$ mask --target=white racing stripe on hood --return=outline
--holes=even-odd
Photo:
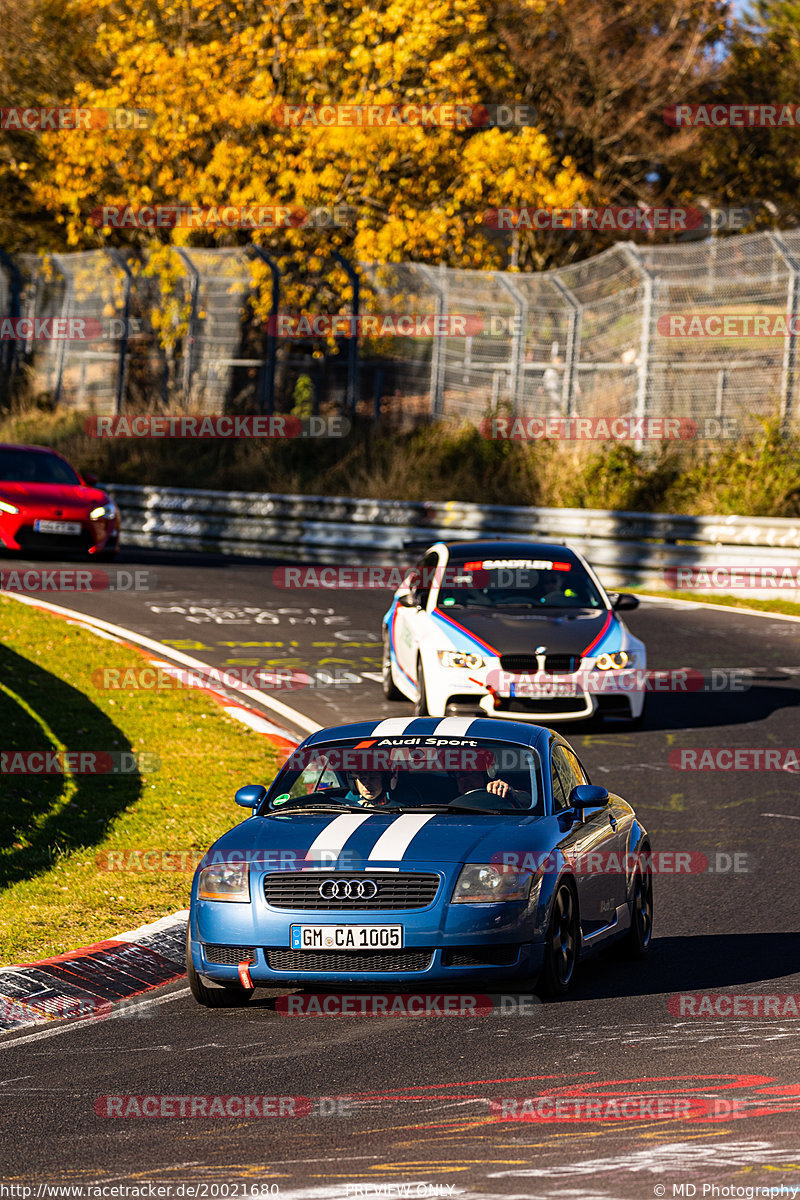
[[[335,862],[350,836],[366,821],[375,813],[358,814],[346,813],[333,819],[316,838],[309,848],[306,854],[306,861],[325,858],[329,862]]]
[[[405,814],[397,818],[383,833],[378,839],[368,856],[368,860],[382,860],[397,861],[402,859],[409,845],[418,832],[433,818],[435,814]]]
[[[443,719],[439,722],[433,731],[434,735],[458,735],[462,736],[466,735],[471,725],[475,719],[474,717],[451,717]]]
[[[398,735],[403,734],[407,728],[416,718],[391,718],[380,722],[373,730],[369,737]]]

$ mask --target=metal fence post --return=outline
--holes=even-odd
[[[346,406],[351,415],[355,413],[359,393],[358,388],[359,354],[357,324],[348,341],[348,374],[346,398]],[[356,319],[359,315],[360,293],[360,283],[358,274],[351,263],[347,260],[337,251],[333,251],[333,257],[342,267],[347,275],[351,285],[352,293],[352,314]]]
[[[5,251],[0,248],[0,262],[7,270],[9,277],[9,300],[7,313],[1,315],[14,319],[18,318],[21,314],[21,273],[13,259]],[[10,398],[18,355],[18,341],[15,337],[6,341],[0,340],[0,365],[5,377],[8,397]]]
[[[189,402],[194,366],[194,348],[197,314],[197,305],[199,285],[199,271],[184,250],[178,247],[173,247],[188,270],[190,275],[190,311],[187,330],[185,351],[183,357],[183,371],[182,388],[184,401]]]
[[[796,339],[794,333],[790,331],[785,341],[782,367],[780,413],[781,430],[784,435],[788,433],[792,418],[796,371]],[[769,231],[767,235],[789,272],[789,280],[787,292],[788,317],[792,323],[791,330],[794,330],[794,324],[798,319],[798,309],[800,305],[800,264],[790,252],[781,237],[775,233]]]
[[[118,368],[115,398],[115,413],[119,416],[123,411],[127,377],[128,341],[129,337],[130,307],[132,283],[132,273],[128,264],[119,250],[112,248],[106,248],[106,252],[114,263],[123,271],[125,276],[123,310],[123,330],[120,338]]]
[[[650,404],[652,382],[651,377],[652,327],[655,306],[656,278],[652,271],[642,262],[638,248],[631,243],[625,243],[621,248],[628,258],[635,266],[643,281],[644,292],[642,310],[642,319],[636,409],[636,420],[646,419]],[[643,438],[637,437],[635,441],[635,450],[640,451],[643,447]]]
[[[434,337],[432,343],[430,385],[430,396],[431,416],[434,421],[443,415],[444,351],[444,337]],[[417,269],[435,293],[435,314],[437,318],[444,316],[447,306],[446,266],[441,263],[437,270],[423,264],[418,264]]]
[[[495,276],[514,299],[515,311],[512,345],[511,371],[512,379],[511,397],[512,401],[512,416],[516,417],[521,412],[524,389],[524,351],[528,311],[527,300],[503,273],[497,272]]]
[[[276,361],[277,351],[277,338],[276,325],[280,300],[280,284],[281,272],[276,260],[260,246],[251,242],[248,248],[268,266],[271,274],[271,298],[270,317],[267,328],[267,356],[260,375],[258,391],[258,406],[261,413],[273,414],[274,408]]]
[[[566,301],[570,308],[565,351],[565,364],[562,391],[562,401],[563,417],[571,416],[580,346],[582,307],[572,291],[554,274],[551,281],[561,297]]]

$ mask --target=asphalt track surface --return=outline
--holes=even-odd
[[[476,1017],[282,1016],[275,1008],[276,992],[262,991],[246,1010],[204,1010],[179,983],[156,991],[134,1005],[135,1017],[75,1023],[0,1037],[1,1180],[10,1185],[65,1184],[156,1185],[202,1185],[197,1196],[267,1195],[321,1197],[427,1195],[587,1198],[759,1195],[752,1188],[800,1188],[800,1018],[752,1016],[681,1017],[667,1005],[678,994],[770,996],[800,993],[799,775],[785,771],[679,771],[668,764],[669,751],[682,747],[789,747],[798,745],[800,623],[646,600],[626,621],[647,644],[651,667],[751,668],[757,673],[749,691],[651,695],[644,730],[564,728],[596,781],[608,784],[635,804],[657,850],[702,852],[718,870],[655,878],[655,934],[649,959],[637,966],[601,957],[585,964],[567,1001],[528,1005],[525,1012]],[[411,704],[388,704],[380,694],[378,629],[389,595],[370,591],[286,592],[272,583],[273,563],[126,551],[118,565],[156,572],[153,592],[48,596],[54,602],[130,628],[216,666],[350,669],[359,680],[346,687],[275,693],[320,724],[411,713]],[[344,1098],[336,1115],[280,1119],[244,1117],[117,1119],[97,1116],[94,1101],[104,1095],[279,1095]],[[715,1118],[503,1121],[490,1113],[490,1099],[555,1094],[717,1097]]]

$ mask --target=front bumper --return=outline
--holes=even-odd
[[[644,691],[625,688],[625,679],[631,672],[597,672],[596,687],[591,665],[584,664],[578,672],[552,676],[537,695],[531,693],[530,679],[523,677],[524,687],[509,681],[501,690],[489,686],[489,682],[501,674],[499,665],[486,668],[479,672],[457,669],[438,670],[430,679],[426,673],[426,686],[432,711],[446,715],[485,715],[494,718],[547,724],[552,721],[578,721],[591,718],[599,709],[634,718],[640,715],[644,702]],[[592,686],[586,687],[587,677]]]
[[[238,982],[238,962],[250,960],[250,977],[257,986],[282,988],[293,984],[425,986],[432,984],[452,986],[469,981],[498,982],[504,979],[531,979],[542,967],[547,916],[547,901],[537,894],[534,900],[483,905],[449,904],[454,880],[443,877],[434,902],[425,908],[409,910],[276,910],[265,903],[262,875],[251,878],[251,903],[243,904],[198,900],[194,893],[190,913],[190,942],[195,971],[214,982]],[[404,934],[402,951],[291,951],[290,926],[299,924],[328,925],[403,925]]]
[[[95,555],[118,546],[120,525],[119,519],[102,519],[91,521],[85,516],[67,514],[54,519],[78,523],[82,526],[79,534],[43,533],[36,530],[35,522],[39,520],[49,520],[53,518],[45,512],[32,514],[24,511],[19,514],[1,514],[0,519],[0,545],[8,551],[34,554],[40,551],[86,554]]]

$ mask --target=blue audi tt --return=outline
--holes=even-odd
[[[652,926],[651,850],[647,833],[626,800],[591,782],[575,751],[562,736],[544,727],[505,719],[424,717],[362,722],[319,730],[293,750],[271,786],[249,785],[238,790],[235,801],[253,814],[216,841],[201,861],[193,880],[187,936],[187,976],[196,1001],[211,1007],[245,1004],[257,987],[412,986],[420,988],[524,982],[553,997],[567,993],[580,958],[615,941],[633,958],[648,951]]]

